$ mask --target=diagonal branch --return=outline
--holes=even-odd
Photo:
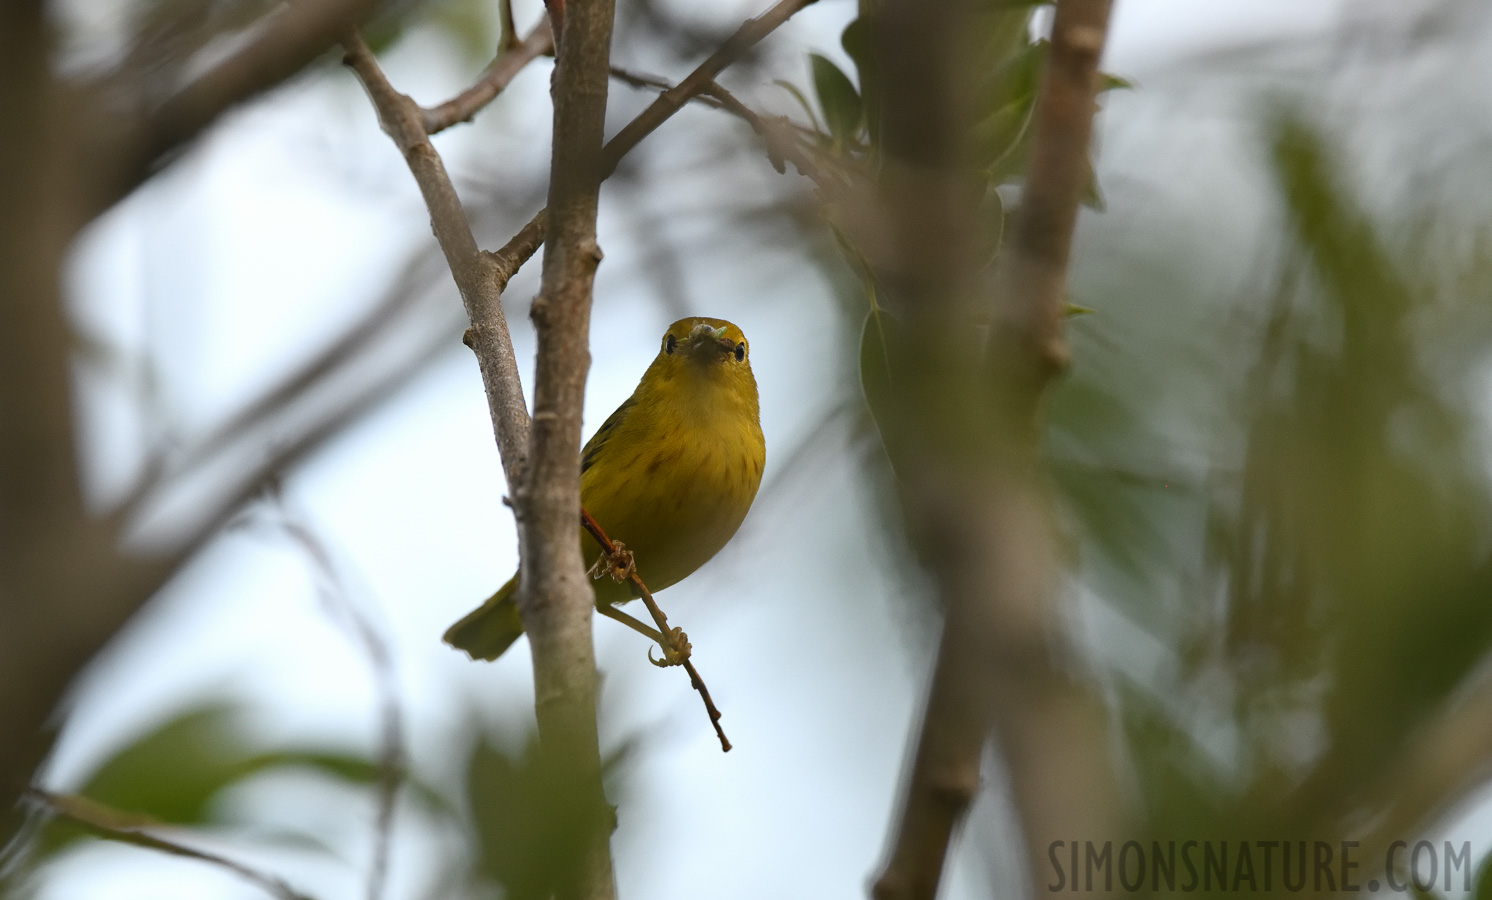
[[[479,251],[468,219],[442,161],[425,130],[423,111],[412,99],[392,88],[366,43],[354,32],[342,39],[346,52],[344,62],[357,74],[377,112],[381,126],[402,153],[422,193],[431,218],[432,228],[461,294],[470,323],[464,340],[477,357],[500,455],[510,492],[519,487],[528,454],[529,419],[508,326],[501,304],[501,293],[508,279],[499,277],[493,256]]]
[[[146,114],[122,120],[104,110],[111,104],[100,101],[93,148],[108,163],[85,175],[104,178],[90,201],[96,211],[107,208],[148,178],[166,157],[202,132],[225,110],[292,77],[333,46],[342,33],[364,21],[376,6],[374,0],[299,0],[281,5],[257,24],[257,31],[240,50],[220,61]],[[107,98],[113,85],[105,80],[80,87],[82,97]]]
[[[768,156],[774,168],[780,173],[785,172],[784,161],[791,161],[800,173],[822,184],[823,177],[817,166],[804,152],[791,123],[786,117],[766,117],[759,115],[717,82],[711,81],[692,99],[735,116],[745,121],[766,144]],[[611,68],[611,76],[633,87],[670,91],[676,87],[665,79],[615,66]]]
[[[486,69],[474,84],[453,98],[435,107],[423,110],[423,125],[427,134],[433,135],[458,123],[470,121],[474,115],[492,101],[528,63],[539,57],[553,52],[555,42],[546,16],[523,40],[506,47]],[[505,19],[505,40],[511,39],[511,12],[507,3],[502,6],[508,13]]]
[[[661,94],[607,143],[603,150],[602,178],[609,177],[623,157],[694,97],[706,92],[723,70],[743,57],[762,40],[796,13],[816,0],[781,0],[759,17],[748,20],[682,82]],[[494,254],[504,284],[543,245],[548,210],[541,210],[512,238]]]
[[[665,652],[665,662],[654,664],[665,665],[681,664],[690,676],[692,685],[699,693],[720,741],[723,752],[729,752],[732,747],[720,724],[721,713],[714,704],[708,689],[690,659],[688,641],[680,628],[670,628],[667,618],[633,566],[627,574],[627,578],[646,606],[658,627],[658,633],[642,628],[637,629],[657,641]],[[581,515],[582,524],[597,542],[610,560],[617,557],[618,549],[591,515],[582,508]],[[607,616],[618,618],[610,607],[600,606],[600,611]],[[633,628],[638,626],[624,620],[632,617],[618,619]]]

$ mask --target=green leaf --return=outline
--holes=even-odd
[[[177,825],[197,825],[211,822],[213,801],[226,789],[255,774],[291,767],[305,768],[348,783],[372,786],[383,777],[378,764],[362,756],[336,752],[291,749],[266,751],[248,744],[236,726],[243,711],[229,703],[215,703],[186,711],[134,740],[101,764],[78,792],[80,802],[93,802],[144,821]],[[57,821],[45,830],[36,850],[41,857],[58,851],[85,834],[82,829]],[[450,803],[430,787],[411,778],[405,786],[430,809],[449,811]]]
[[[849,145],[855,142],[863,117],[863,106],[861,98],[851,81],[833,62],[817,54],[810,54],[815,89],[830,134],[840,145]]]
[[[211,799],[221,788],[241,777],[245,756],[238,748],[241,740],[234,727],[238,711],[229,704],[215,704],[190,710],[166,722],[126,746],[101,765],[78,792],[108,806],[146,815],[165,822],[185,824],[204,822]]]
[[[869,26],[864,18],[858,18],[848,23],[841,36],[841,46],[856,65],[861,77],[863,87],[864,77],[871,58],[872,37]]]
[[[1072,318],[1096,313],[1096,310],[1068,302],[1065,306],[1064,313],[1064,318]]]
[[[878,78],[871,23],[868,13],[863,13],[860,17],[850,22],[841,35],[841,45],[856,65],[864,120],[870,143],[875,143],[878,132],[879,103],[877,90]]]
[[[903,342],[899,323],[882,309],[872,307],[862,328],[859,357],[861,386],[866,402],[894,471],[900,472],[901,444],[892,426],[896,420],[892,407],[897,374],[903,354],[901,349]]]

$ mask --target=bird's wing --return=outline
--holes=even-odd
[[[628,411],[636,404],[635,397],[629,397],[608,417],[584,447],[582,451],[581,471],[583,473],[593,465],[612,436],[616,427],[626,418]]]

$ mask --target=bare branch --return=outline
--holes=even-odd
[[[116,810],[81,796],[56,794],[32,787],[24,795],[53,813],[76,823],[104,838],[206,863],[226,870],[254,884],[280,900],[311,900],[307,896],[296,891],[284,880],[223,856],[164,838],[145,830],[150,823],[141,817]]]
[[[670,627],[666,617],[633,565],[622,569],[649,611],[659,629],[655,633],[628,617],[604,604],[597,607],[602,613],[626,624],[653,638],[664,649],[665,659],[659,666],[682,665],[690,676],[692,686],[699,693],[720,741],[723,753],[733,749],[719,722],[722,714],[714,704],[711,695],[692,662],[687,638],[681,629]],[[608,558],[615,560],[618,555],[618,548],[591,515],[582,508],[581,515],[582,525],[598,543]]]
[[[423,124],[426,133],[432,135],[461,122],[467,122],[499,94],[525,66],[540,56],[552,53],[555,46],[547,16],[522,41],[514,42],[511,33],[505,30],[505,41],[509,42],[473,85],[455,97],[433,108],[423,110]],[[505,29],[511,26],[511,11],[508,3],[504,1]]]
[[[442,161],[430,143],[420,106],[390,85],[362,37],[352,32],[344,38],[345,62],[357,74],[377,111],[381,125],[402,153],[424,197],[435,234],[460,291],[471,324],[464,339],[478,359],[495,434],[510,493],[519,487],[528,452],[529,419],[501,297],[507,278],[500,279],[492,255],[479,252],[467,218]]]
[[[706,91],[721,71],[743,57],[758,43],[797,12],[816,0],[781,0],[761,16],[748,20],[709,57],[697,67],[682,83],[664,92],[608,142],[603,149],[602,178],[609,177],[623,157],[694,97]],[[547,210],[542,210],[495,254],[499,271],[509,278],[542,246],[546,229]]]

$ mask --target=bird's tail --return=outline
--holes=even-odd
[[[444,634],[443,641],[465,652],[474,660],[495,660],[524,633],[515,599],[517,580],[516,575],[479,607],[452,625]]]

